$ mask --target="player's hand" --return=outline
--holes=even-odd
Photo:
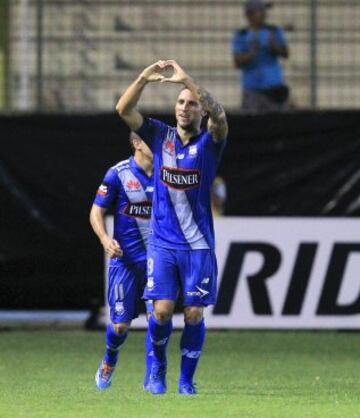
[[[119,258],[123,256],[123,252],[118,242],[114,239],[108,236],[105,236],[101,241],[102,244],[104,248],[106,254],[111,258]]]
[[[161,83],[166,82],[176,83],[180,83],[184,84],[186,81],[190,79],[190,77],[181,67],[175,60],[167,60],[166,62],[165,60],[166,69],[172,68],[173,70],[173,74],[169,77],[164,77],[161,81]]]
[[[165,76],[161,73],[166,70],[166,61],[162,60],[160,60],[155,63],[151,65],[144,69],[141,75],[143,77],[149,82],[161,81],[161,80],[165,79]]]

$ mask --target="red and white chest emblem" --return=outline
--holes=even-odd
[[[174,153],[175,149],[175,145],[174,142],[168,139],[165,142],[164,146],[166,151],[168,151],[170,153]]]
[[[126,185],[128,189],[132,190],[139,189],[140,187],[140,182],[137,180],[133,180],[131,179],[127,181]]]

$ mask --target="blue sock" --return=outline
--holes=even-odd
[[[108,324],[106,331],[106,350],[105,355],[103,360],[108,364],[112,366],[115,366],[117,362],[120,347],[124,342],[126,338],[128,333],[124,333],[120,334],[116,333],[112,325]]]
[[[145,347],[145,361],[146,367],[144,381],[144,387],[148,385],[150,377],[152,361],[153,357],[153,349],[149,329],[148,329],[146,334]]]
[[[180,382],[184,382],[193,383],[193,378],[199,359],[204,342],[205,338],[205,326],[203,319],[201,322],[195,325],[190,325],[185,323],[180,343],[181,357]]]
[[[166,363],[166,350],[168,343],[172,330],[172,321],[170,320],[164,324],[160,324],[152,315],[149,320],[149,324],[148,327],[151,340],[152,344],[153,354],[153,362]]]

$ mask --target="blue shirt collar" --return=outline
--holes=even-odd
[[[182,148],[186,147],[190,145],[202,136],[202,135],[207,131],[203,129],[196,135],[191,137],[189,141],[186,145],[184,145],[178,133],[177,128],[176,130],[176,139],[177,139],[179,143]]]

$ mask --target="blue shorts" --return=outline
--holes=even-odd
[[[108,273],[108,301],[110,309],[110,316],[111,322],[115,324],[125,322],[130,322],[139,315],[139,305],[146,282],[146,262],[144,261],[136,264],[126,265],[109,266]],[[146,304],[147,313],[152,311],[152,301],[148,300]]]
[[[148,252],[147,270],[148,278],[143,297],[148,300],[156,300],[163,299],[176,300],[180,289],[183,293],[184,306],[203,306],[212,305],[216,303],[217,281],[217,266],[215,254],[213,250],[177,250],[158,247],[153,245],[149,245]]]

